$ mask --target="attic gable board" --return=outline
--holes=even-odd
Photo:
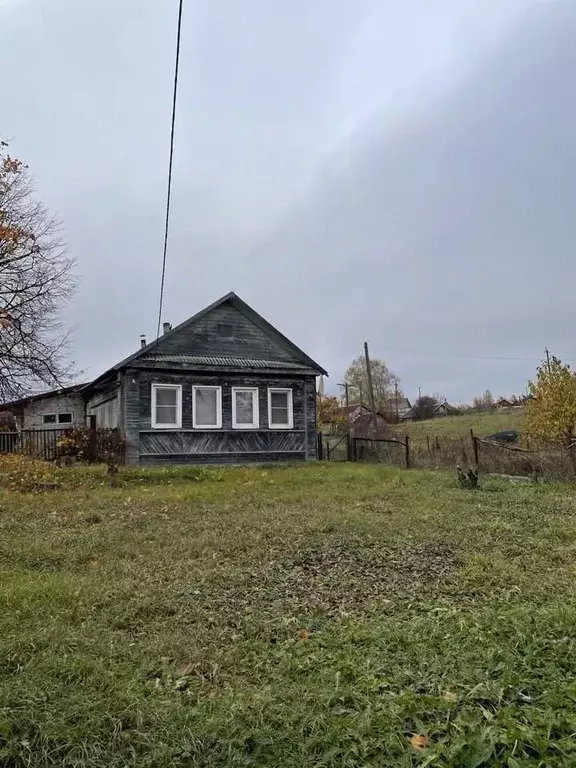
[[[226,303],[215,308],[187,326],[172,333],[165,339],[161,338],[157,348],[158,353],[167,354],[185,354],[240,357],[258,359],[290,361],[300,361],[295,355],[282,344],[278,342],[230,304]],[[221,336],[220,326],[230,326],[232,330],[231,336]]]

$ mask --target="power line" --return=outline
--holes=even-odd
[[[398,355],[415,356],[427,356],[440,358],[480,360],[508,361],[541,362],[543,358],[540,356],[529,357],[474,355],[460,354],[420,351],[419,352],[413,351],[399,350],[389,349],[388,351]],[[574,361],[576,358],[560,355],[562,361]]]
[[[180,52],[182,20],[183,10],[183,0],[179,0],[175,65],[173,84],[173,93],[169,158],[167,188],[164,240],[162,266],[160,290],[156,342],[159,339],[163,304],[169,227],[171,197],[175,126]]]

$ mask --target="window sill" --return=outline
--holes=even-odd
[[[260,427],[247,430],[241,430],[229,427],[216,429],[217,428],[183,428],[163,427],[149,428],[138,429],[138,433],[155,433],[161,431],[173,433],[174,432],[197,433],[207,432],[234,433],[239,431],[264,432],[275,432],[279,431],[284,432],[288,431],[303,434],[307,430],[300,428]]]

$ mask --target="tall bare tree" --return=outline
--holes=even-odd
[[[76,284],[73,272],[74,261],[67,255],[59,223],[35,196],[34,186],[27,167],[20,161],[8,155],[8,143],[1,141],[0,146],[0,403],[51,386],[58,387],[68,383],[73,369],[67,359],[67,335],[63,330],[59,315],[65,303],[70,299]]]

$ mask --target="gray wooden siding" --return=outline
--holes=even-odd
[[[193,324],[179,332],[159,341],[157,352],[165,354],[172,353],[238,357],[273,360],[296,360],[284,346],[277,343],[250,320],[229,304],[224,304],[213,310]],[[219,325],[232,325],[232,336],[223,338],[219,333]]]
[[[316,455],[315,410],[315,391],[314,376],[260,376],[228,373],[221,375],[185,372],[180,373],[137,369],[125,371],[120,395],[123,429],[127,443],[126,462],[144,464],[173,462],[208,463],[237,463],[253,461],[260,462],[293,459],[314,459]],[[182,430],[151,429],[151,383],[182,384]],[[192,385],[213,385],[222,387],[222,430],[193,430],[192,413]],[[232,410],[231,393],[232,387],[257,387],[259,392],[260,428],[256,430],[238,430],[232,428]],[[269,429],[268,424],[268,387],[292,388],[294,424],[291,430]]]
[[[71,393],[63,395],[56,395],[32,401],[24,406],[21,428],[26,429],[47,429],[61,427],[80,427],[85,426],[85,407],[83,397],[79,394],[74,394]],[[72,413],[72,424],[54,424],[44,425],[42,419],[43,414],[51,414],[68,413]]]
[[[127,464],[138,464],[139,452],[139,432],[140,428],[139,403],[140,386],[139,383],[140,372],[135,370],[128,369],[122,373],[120,381],[120,407],[119,411],[121,415],[122,429],[125,440],[125,460]]]
[[[232,453],[237,455],[255,453],[287,453],[294,452],[304,454],[306,450],[306,436],[304,432],[283,431],[279,432],[242,431],[224,432],[217,430],[211,432],[198,430],[190,431],[154,431],[140,433],[140,455],[155,455],[176,454],[180,455],[215,454],[225,454]]]
[[[304,390],[305,406],[304,413],[305,419],[307,443],[306,444],[306,457],[309,459],[314,459],[317,457],[316,424],[316,386],[315,377],[307,377],[305,380],[305,392]]]
[[[119,425],[118,402],[118,395],[116,382],[90,397],[86,404],[86,414],[96,416],[96,424],[98,428],[114,428]]]
[[[214,454],[196,455],[192,457],[188,454],[159,456],[140,456],[140,466],[186,465],[191,463],[201,465],[221,465],[258,464],[287,462],[306,461],[305,453],[283,453],[276,452],[267,454],[257,453],[240,455],[231,453],[227,454]]]
[[[89,405],[87,408],[87,414],[96,416],[96,426],[99,428],[114,428],[118,426],[118,398],[115,396],[96,405]]]

